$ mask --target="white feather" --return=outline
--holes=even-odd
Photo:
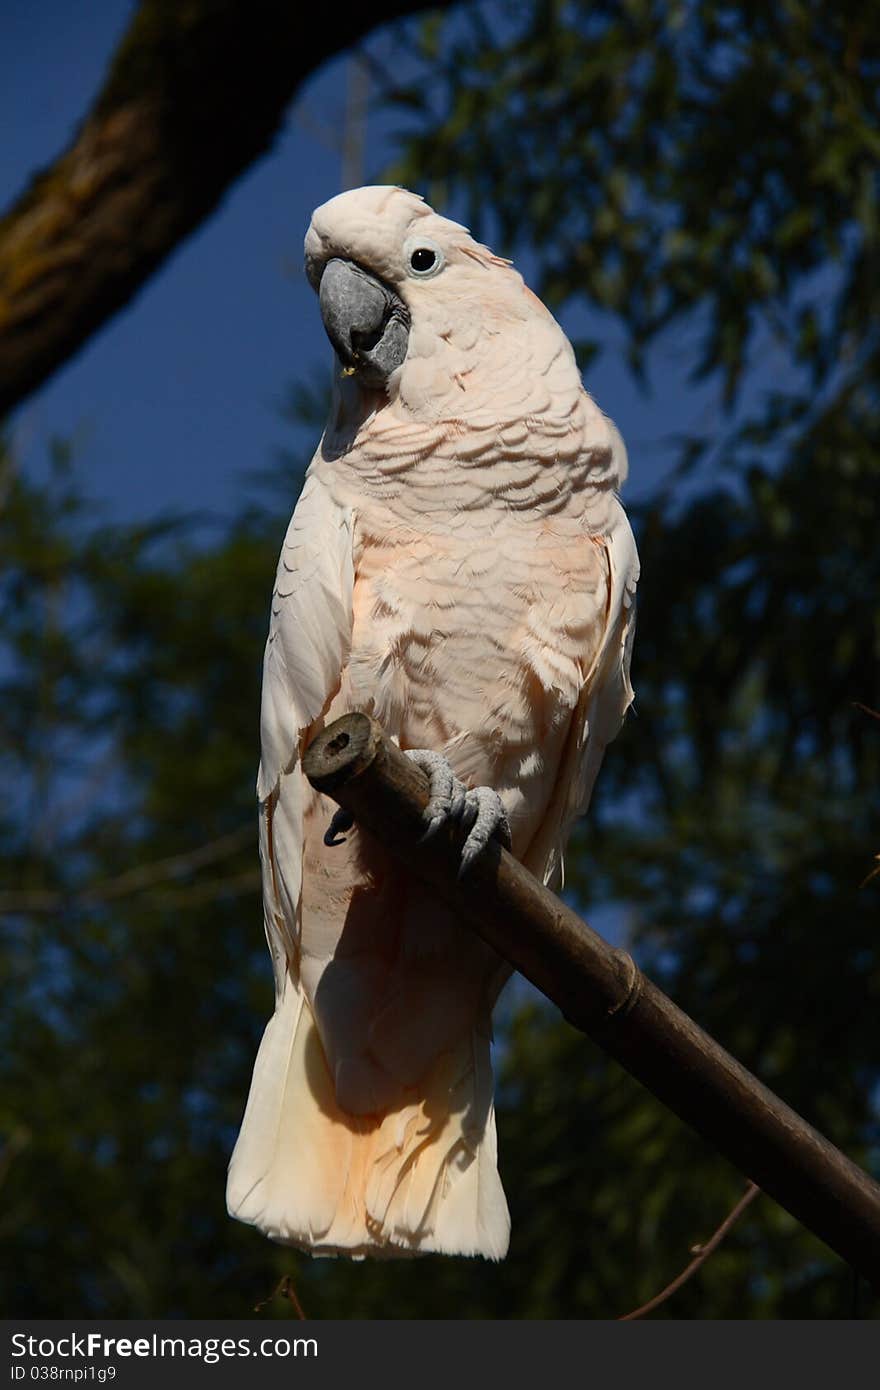
[[[571,723],[566,749],[560,764],[560,775],[542,827],[529,849],[525,863],[547,884],[564,882],[563,855],[574,821],[586,811],[607,745],[615,738],[634,697],[629,672],[636,617],[635,593],[640,571],[638,553],[630,525],[620,501],[615,498],[605,538],[609,577],[606,626],[601,644],[584,682]]]
[[[269,632],[264,657],[261,720],[261,760],[257,784],[258,799],[263,803],[278,789],[280,777],[296,764],[304,731],[323,713],[337,689],[350,650],[354,572],[352,554],[353,513],[339,506],[314,465],[310,469],[286,535],[276,573]]]
[[[277,570],[263,671],[261,724],[262,754],[257,784],[260,801],[260,840],[265,928],[275,974],[276,1010],[266,1029],[255,1066],[247,1108],[230,1165],[227,1199],[231,1214],[270,1228],[283,1201],[276,1190],[286,1151],[305,1142],[306,1134],[296,1132],[297,1091],[301,1086],[303,1039],[313,1028],[299,982],[297,951],[302,872],[304,783],[298,764],[306,731],[326,709],[337,690],[350,645],[353,576],[351,512],[340,508],[315,472],[310,470],[288,529]],[[311,1216],[320,1226],[326,1205],[315,1195]]]

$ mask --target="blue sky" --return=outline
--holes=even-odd
[[[143,515],[172,505],[228,510],[242,494],[242,473],[267,465],[286,434],[277,407],[287,381],[329,356],[311,292],[300,272],[302,238],[313,206],[339,190],[340,159],[291,117],[274,151],[234,186],[218,213],[180,248],[131,303],[14,415],[12,440],[25,468],[40,467],[50,435],[59,434],[75,441],[77,473],[90,492],[123,516]],[[0,201],[7,204],[33,171],[46,163],[63,147],[98,86],[108,59],[134,8],[127,0],[97,0],[73,5],[55,0],[7,0],[0,25],[3,77],[0,87]],[[313,85],[306,99],[329,125],[343,107],[344,65],[337,63]]]
[[[341,171],[338,138],[343,119],[348,71],[345,57],[325,66],[302,90],[272,151],[230,190],[219,211],[171,257],[138,296],[12,416],[12,443],[21,466],[29,471],[43,468],[50,437],[61,436],[74,442],[76,475],[94,500],[117,517],[133,518],[181,507],[228,515],[244,497],[246,475],[270,466],[289,436],[278,407],[288,385],[330,361],[314,298],[301,272],[301,242],[313,208],[340,189]],[[0,204],[8,204],[30,177],[62,149],[93,96],[134,7],[129,0],[6,0],[0,20],[0,130]],[[609,346],[590,371],[587,384],[599,403],[620,425],[631,454],[630,498],[648,490],[664,467],[663,438],[712,414],[714,393],[687,385],[685,338],[654,355],[655,390],[647,398],[635,386],[623,365],[617,326],[580,313],[562,320],[573,335],[601,331]],[[395,153],[388,118],[372,114],[366,126],[363,181],[374,181]],[[381,53],[384,41],[380,32],[369,41]]]

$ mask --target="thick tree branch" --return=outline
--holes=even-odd
[[[39,175],[0,221],[0,417],[37,387],[133,295],[176,246],[212,212],[231,183],[274,142],[286,107],[300,84],[324,61],[356,42],[375,26],[431,6],[444,8],[451,0],[382,0],[370,6],[342,6],[325,12],[323,22],[304,24],[300,7],[289,0],[143,0],[114,58],[104,86],[68,150]]]
[[[316,789],[332,797],[452,907],[462,919],[559,1006],[570,1022],[587,1034],[746,1175],[876,1285],[880,1286],[880,1186],[754,1077],[641,973],[629,954],[611,947],[495,842],[458,881],[460,850],[451,829],[423,845],[423,810],[428,798],[427,777],[386,738],[376,722],[357,712],[336,721],[310,744],[303,757],[303,769]]]

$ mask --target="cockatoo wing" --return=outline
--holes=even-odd
[[[280,555],[272,599],[270,626],[264,657],[261,718],[261,759],[256,788],[260,802],[260,841],[266,933],[274,965],[277,995],[284,989],[288,963],[297,959],[302,870],[302,808],[307,789],[299,766],[304,736],[312,724],[325,712],[337,691],[350,651],[352,621],[354,513],[339,506],[318,473],[310,469],[289,526]]]
[[[556,784],[540,830],[530,846],[525,864],[546,883],[558,883],[563,877],[563,851],[575,820],[585,812],[607,746],[616,736],[634,696],[630,678],[630,659],[635,630],[635,593],[640,570],[635,541],[624,509],[615,497],[609,525],[603,539],[608,572],[607,615],[603,638],[584,682],[572,718]]]
[[[260,803],[260,838],[265,928],[275,975],[275,1011],[266,1028],[257,1057],[245,1114],[229,1168],[227,1198],[230,1214],[277,1231],[274,1210],[284,1210],[284,1153],[294,1138],[300,1118],[296,1098],[303,1093],[303,1051],[312,1027],[299,976],[299,946],[302,879],[304,801],[310,792],[299,763],[308,728],[325,712],[338,689],[351,644],[353,575],[353,514],[336,503],[318,474],[310,469],[289,526],[279,558],[264,659],[261,720],[261,758],[257,786]],[[307,1169],[300,1174],[304,1189],[321,1193],[321,1174]]]

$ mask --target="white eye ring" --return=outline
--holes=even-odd
[[[445,262],[444,254],[436,242],[427,237],[413,236],[406,241],[403,247],[406,273],[412,278],[422,280],[434,277],[443,269]]]

